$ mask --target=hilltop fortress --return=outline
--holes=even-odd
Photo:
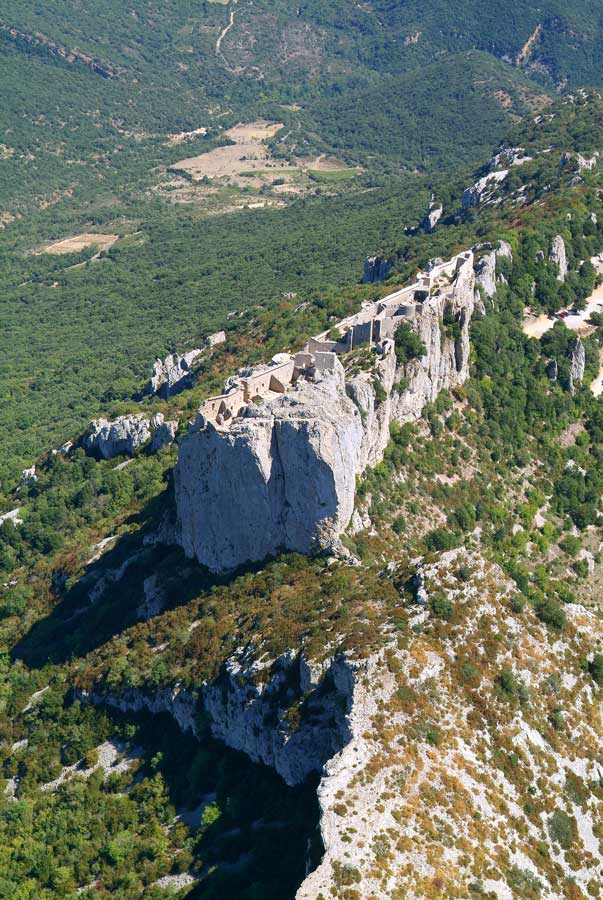
[[[475,257],[478,247],[429,266],[413,284],[377,301],[364,304],[358,313],[341,321],[329,331],[311,338],[299,354],[277,354],[270,364],[242,370],[227,380],[223,394],[206,400],[181,443],[174,478],[179,539],[187,555],[216,572],[231,570],[246,562],[259,561],[284,549],[305,553],[336,547],[353,516],[357,476],[382,459],[392,422],[404,423],[419,418],[425,405],[441,392],[464,382],[469,375],[469,326],[477,304],[482,304],[480,273],[487,269],[491,277],[497,254],[510,255],[506,244]],[[426,353],[398,366],[394,338],[403,321],[421,337]],[[346,355],[363,346],[373,353],[372,365],[354,376],[345,376]]]

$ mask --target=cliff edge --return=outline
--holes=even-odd
[[[333,548],[349,524],[353,513],[357,477],[382,459],[393,421],[401,424],[418,418],[427,403],[435,400],[440,391],[462,384],[469,375],[469,326],[479,298],[472,250],[421,273],[416,283],[379,301],[364,306],[360,313],[338,324],[337,329],[311,339],[302,352],[292,357],[279,353],[271,365],[243,371],[227,382],[225,394],[206,401],[180,445],[175,481],[179,539],[187,555],[216,572],[229,571],[244,563],[260,561],[283,550],[307,553]],[[411,332],[419,337],[420,352],[410,358],[403,345]],[[370,350],[369,363],[358,373],[356,350]]]

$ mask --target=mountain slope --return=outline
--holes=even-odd
[[[8,792],[0,819],[11,865],[6,894],[24,884],[30,896],[96,896],[107,888],[119,897],[161,898],[174,886],[182,896],[289,897],[422,897],[492,894],[511,898],[596,896],[600,860],[600,696],[603,667],[598,605],[603,437],[600,406],[589,385],[598,370],[601,338],[595,321],[581,338],[583,367],[573,334],[560,319],[541,342],[523,333],[526,301],[537,311],[582,302],[593,289],[597,273],[587,260],[603,247],[599,162],[582,168],[578,156],[597,148],[601,98],[595,93],[567,100],[509,137],[531,157],[464,212],[460,201],[471,178],[434,182],[447,208],[433,235],[409,229],[398,244],[392,283],[311,293],[258,309],[201,368],[196,386],[167,401],[126,401],[120,409],[187,421],[233,370],[295,344],[409,280],[426,259],[474,245],[478,274],[491,263],[493,241],[506,240],[510,252],[498,260],[472,300],[484,307],[471,326],[471,378],[425,406],[422,417],[394,426],[381,462],[358,478],[354,516],[337,557],[282,555],[228,576],[215,577],[174,547],[172,477],[179,446],[98,461],[81,448],[37,458],[37,471],[10,500],[23,522],[0,524],[2,578],[0,630],[6,653],[2,675],[1,750]],[[318,775],[322,847],[316,839],[312,786],[294,794],[208,745],[207,733],[276,769],[291,786]],[[373,385],[379,366],[372,349],[361,347],[341,357],[350,375]],[[82,819],[94,808],[94,826],[84,859],[65,835],[73,808]],[[126,767],[105,779],[92,752],[119,738]],[[33,836],[23,850],[22,832],[38,813],[47,834],[58,835],[51,857]],[[396,366],[411,376],[424,354],[400,336]],[[273,826],[292,855],[277,850],[290,881],[270,877]],[[180,804],[202,808],[200,826],[176,826],[174,815]],[[437,323],[445,342],[458,340],[459,322],[445,313]],[[550,249],[563,239],[568,267],[565,282]],[[247,788],[251,779],[265,803],[258,816]],[[160,717],[168,712],[186,735],[177,739]],[[67,782],[54,790],[41,787],[59,776]],[[281,814],[299,802],[300,816]],[[139,753],[141,780],[137,783],[134,759]]]

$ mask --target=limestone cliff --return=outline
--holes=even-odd
[[[200,737],[199,724],[202,718],[214,738],[221,740],[231,748],[244,752],[254,761],[269,765],[291,786],[303,783],[310,774],[321,775],[325,764],[347,744],[351,737],[349,718],[354,694],[357,664],[339,655],[320,665],[311,665],[302,653],[287,653],[275,660],[255,660],[252,653],[241,652],[226,661],[222,674],[214,681],[205,683],[192,692],[179,686],[157,690],[150,693],[130,688],[118,694],[80,692],[81,698],[89,702],[111,705],[123,711],[148,711],[154,714],[169,712],[183,731]]]
[[[568,271],[568,267],[566,249],[564,240],[560,235],[556,235],[551,242],[549,250],[549,258],[558,268],[557,280],[562,282],[566,279]]]
[[[86,433],[81,439],[81,445],[88,454],[105,459],[110,459],[122,455],[131,456],[151,439],[151,452],[156,452],[173,442],[178,428],[178,422],[174,421],[165,422],[163,413],[157,413],[149,418],[141,414],[120,416],[114,420],[96,419],[91,422]]]
[[[375,283],[385,281],[391,273],[393,265],[391,260],[379,255],[367,257],[364,262],[364,269],[362,283],[367,284]]]
[[[408,897],[489,895],[504,898],[537,896],[523,889],[538,883],[541,898],[588,895],[588,886],[598,883],[603,851],[597,835],[602,813],[600,749],[603,731],[600,713],[600,691],[583,661],[590,662],[603,634],[599,619],[576,604],[566,605],[567,625],[561,634],[549,630],[531,607],[516,603],[516,585],[477,552],[459,549],[419,562],[415,569],[416,596],[405,591],[410,572],[390,563],[384,576],[401,585],[396,618],[405,622],[403,631],[383,627],[381,648],[363,658],[362,649],[311,663],[301,648],[272,660],[248,645],[227,659],[220,676],[189,691],[179,685],[150,692],[129,688],[119,694],[80,692],[81,698],[130,710],[171,713],[182,729],[201,736],[202,721],[216,738],[275,769],[290,786],[303,782],[311,773],[321,777],[318,791],[324,856],[315,870],[308,872],[296,895],[299,900],[336,896],[341,886],[353,884],[358,896],[389,900],[403,887]],[[450,605],[450,618],[444,628],[440,612],[442,597]]]
[[[146,393],[160,396],[166,399],[191,386],[193,375],[193,366],[199,359],[203,351],[199,349],[194,349],[181,355],[176,353],[168,355],[164,360],[156,359],[150,380],[145,389]]]
[[[305,553],[333,548],[348,525],[353,514],[356,478],[382,459],[392,421],[403,423],[418,418],[427,402],[434,401],[441,391],[465,382],[469,373],[469,327],[475,304],[475,274],[471,252],[453,261],[451,281],[435,272],[432,291],[424,298],[411,323],[426,348],[423,357],[397,366],[395,341],[388,337],[373,345],[374,367],[349,378],[337,358],[322,372],[315,368],[282,393],[267,392],[263,402],[246,404],[232,419],[211,421],[201,414],[181,442],[175,474],[175,491],[181,544],[187,554],[214,571],[229,571],[248,561],[259,561],[284,549]],[[378,320],[379,327],[396,320]],[[270,370],[260,373],[267,383]],[[369,324],[356,326],[361,331],[373,326]]]

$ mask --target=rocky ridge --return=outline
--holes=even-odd
[[[602,809],[599,753],[601,722],[592,681],[577,665],[601,631],[597,618],[578,607],[570,607],[570,625],[562,638],[548,633],[530,610],[522,613],[529,625],[512,612],[514,587],[497,568],[464,551],[452,551],[419,569],[429,598],[444,597],[450,605],[445,628],[435,610],[446,607],[417,605],[410,612],[408,633],[371,658],[357,671],[350,717],[351,740],[326,766],[319,790],[325,856],[319,867],[307,877],[296,896],[301,900],[314,900],[322,896],[346,897],[350,885],[358,897],[391,898],[403,883],[407,897],[486,895],[507,898],[526,896],[538,884],[538,897],[554,900],[575,884],[585,895],[603,860],[597,825]],[[559,672],[560,656],[567,662]]]
[[[219,678],[188,692],[178,685],[150,693],[130,688],[119,695],[82,693],[83,699],[131,710],[171,713],[182,729],[200,736],[201,721],[207,722],[213,736],[271,766],[292,786],[317,773],[324,855],[319,866],[307,876],[296,895],[299,900],[358,897],[389,900],[403,884],[408,897],[461,896],[474,893],[506,898],[529,897],[535,884],[543,900],[566,896],[572,883],[586,896],[603,863],[603,849],[598,823],[603,813],[602,770],[599,751],[603,733],[598,689],[588,670],[593,648],[603,642],[603,631],[597,617],[576,605],[566,606],[568,622],[562,632],[548,627],[518,601],[515,584],[476,551],[461,549],[416,562],[410,572],[389,565],[383,575],[399,587],[398,619],[405,627],[383,629],[383,648],[363,658],[360,652],[334,654],[314,664],[298,649],[273,660],[249,646],[229,657]]]
[[[203,714],[213,737],[222,741],[232,748],[246,753],[252,760],[273,767],[290,787],[302,783],[312,774],[320,775],[325,764],[341,750],[351,738],[349,719],[358,664],[339,654],[320,665],[311,663],[302,653],[289,652],[274,660],[264,657],[256,659],[251,648],[246,648],[227,660],[221,675],[214,682],[205,682],[198,690],[189,691],[178,685],[149,694],[133,688],[119,694],[80,692],[80,697],[88,702],[111,705],[123,711],[169,712],[181,729],[200,737],[199,713]]]
[[[250,404],[231,420],[213,422],[200,414],[181,443],[174,475],[180,540],[187,554],[214,571],[228,571],[247,561],[259,561],[284,549],[307,553],[336,547],[353,514],[356,478],[380,461],[389,440],[392,421],[401,424],[417,419],[427,403],[433,402],[441,391],[462,384],[469,376],[469,328],[477,300],[473,253],[466,253],[451,262],[457,266],[451,278],[425,294],[416,317],[406,320],[419,336],[426,351],[422,357],[398,364],[395,341],[388,337],[375,343],[373,368],[356,375],[348,375],[333,352],[328,367],[298,379],[287,392],[271,395],[258,405]]]

